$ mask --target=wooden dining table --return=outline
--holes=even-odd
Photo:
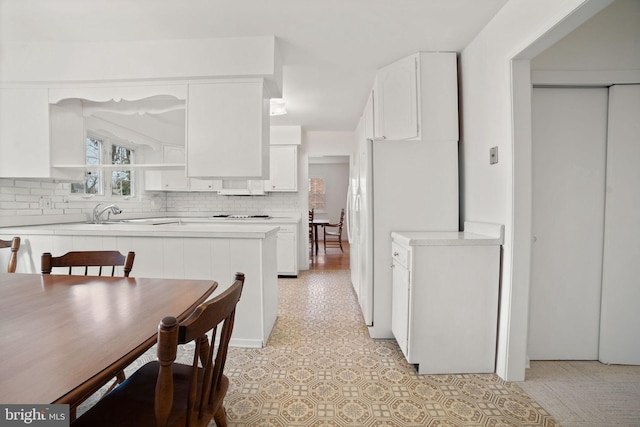
[[[217,283],[210,280],[98,277],[88,276],[0,273],[0,404],[35,404],[62,403],[73,404],[87,397],[87,393],[104,384],[155,344],[158,324],[163,317],[170,316],[183,320],[216,290]]]

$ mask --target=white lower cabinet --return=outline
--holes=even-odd
[[[277,224],[280,228],[277,235],[277,271],[279,276],[298,276],[297,245],[297,225],[281,224]]]
[[[409,320],[410,316],[409,312],[410,290],[410,278],[409,271],[406,266],[402,264],[394,257],[393,264],[393,282],[392,305],[392,332],[396,339],[398,344],[407,359],[408,357],[408,340]]]
[[[460,232],[393,232],[392,237],[393,275],[392,310],[392,331],[408,362],[416,365],[419,374],[491,373],[495,372],[495,352],[497,333],[500,251],[500,240],[486,236],[481,236]]]
[[[218,295],[230,285],[236,272],[243,272],[246,276],[245,286],[237,309],[231,342],[232,346],[259,348],[265,346],[277,317],[278,301],[278,290],[276,268],[276,234],[271,227],[255,225],[248,231],[228,230],[216,231],[208,226],[182,226],[182,231],[174,227],[172,231],[161,231],[171,227],[155,226],[133,230],[132,225],[105,227],[103,232],[88,224],[73,224],[7,229],[0,237],[20,235],[23,241],[18,259],[18,273],[40,273],[40,257],[43,252],[50,252],[56,255],[79,250],[117,250],[124,254],[132,250],[136,255],[131,277],[216,280],[219,286],[213,295]],[[121,275],[123,270],[117,269],[116,274]],[[89,274],[98,274],[90,270]]]

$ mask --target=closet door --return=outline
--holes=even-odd
[[[534,360],[598,360],[598,352],[603,237],[604,231],[604,207],[608,93],[606,88],[534,88],[533,93],[532,115],[533,151],[533,200],[532,223],[534,242],[532,248],[529,337],[528,342],[529,357]]]
[[[600,362],[617,364],[640,364],[640,164],[640,85],[619,85],[610,87],[609,106],[609,122],[607,160],[607,180],[603,275],[602,288],[602,305],[600,337]]]

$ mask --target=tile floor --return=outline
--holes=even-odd
[[[266,347],[260,349],[230,348],[226,371],[231,383],[225,402],[229,426],[525,426],[558,426],[557,422],[538,404],[515,384],[505,382],[494,374],[454,375],[417,375],[412,365],[407,364],[394,340],[372,340],[362,319],[348,270],[327,270],[323,271],[303,271],[297,279],[279,279],[279,315]],[[153,348],[127,370],[132,371],[155,356]],[[189,350],[180,353],[188,358]]]
[[[350,274],[348,270],[302,272],[298,279],[279,279],[280,297],[279,316],[267,346],[261,349],[231,349],[226,371],[232,383],[225,402],[230,426],[553,426],[557,425],[551,416],[517,386],[503,381],[495,375],[417,375],[413,367],[407,363],[394,340],[372,340],[362,319],[355,295],[350,284]]]

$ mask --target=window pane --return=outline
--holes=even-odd
[[[102,194],[102,190],[100,173],[96,171],[92,172],[87,171],[85,175],[85,180],[81,183],[73,183],[71,186],[71,193],[88,194]],[[87,165],[99,165],[100,163],[102,146],[102,141],[88,136],[85,143],[85,160]]]
[[[133,194],[132,183],[132,171],[112,171],[112,195],[125,196],[130,196]],[[133,160],[134,150],[124,147],[116,145],[112,145],[112,164],[132,164]]]
[[[325,184],[323,178],[309,178],[309,209],[324,210],[325,204],[324,202],[325,198]]]
[[[100,165],[101,155],[102,141],[100,140],[89,137],[87,137],[86,142],[85,148],[86,158],[86,165]]]

